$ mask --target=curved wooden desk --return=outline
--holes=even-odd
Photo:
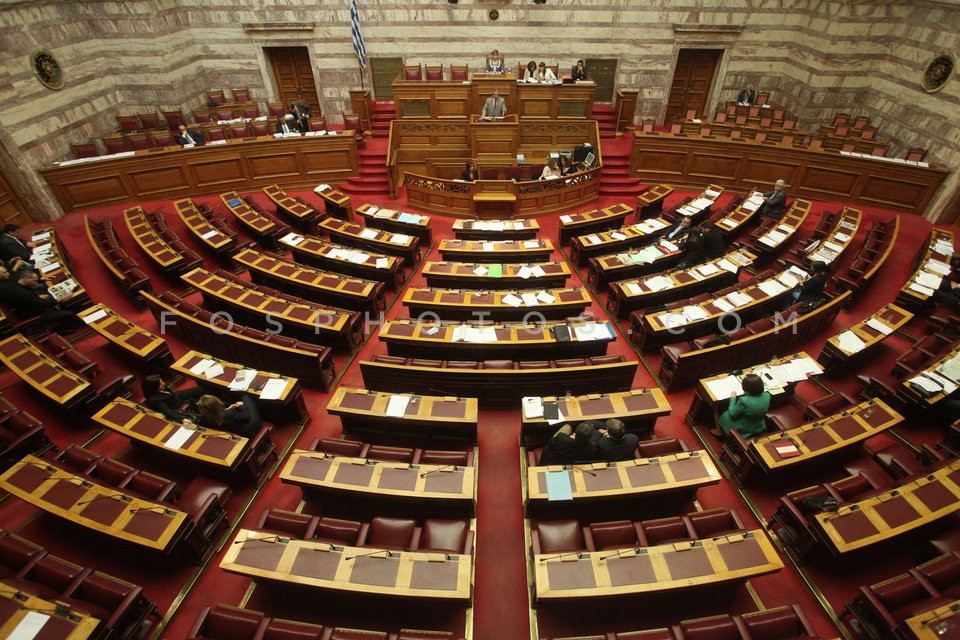
[[[657,418],[670,415],[671,407],[664,393],[658,388],[649,389],[634,389],[622,392],[557,397],[549,396],[540,398],[541,404],[555,403],[559,411],[565,418],[567,423],[574,424],[588,420],[605,420],[611,418],[617,418],[623,421],[629,430],[653,431]],[[544,434],[548,432],[552,434],[557,426],[549,424],[542,414],[530,415],[530,406],[525,402],[522,408],[522,421],[521,430],[523,434],[537,433]]]
[[[329,414],[339,416],[346,431],[368,431],[412,433],[417,435],[450,436],[466,435],[476,442],[478,418],[478,403],[476,398],[463,398],[383,392],[340,386],[335,391],[326,408]],[[408,397],[403,416],[388,415],[387,410],[393,396]]]
[[[131,321],[121,316],[102,303],[93,306],[77,314],[89,326],[108,341],[144,362],[151,362],[156,361],[167,364],[173,360],[165,339],[142,328]]]
[[[62,603],[48,600],[24,592],[12,585],[0,581],[0,622],[0,638],[29,637],[38,640],[83,640],[93,637],[100,623],[99,619],[69,607]],[[34,637],[23,630],[34,624],[43,625]],[[15,631],[23,635],[14,635]]]
[[[319,541],[291,539],[259,531],[241,529],[233,543],[229,545],[220,566],[225,571],[258,579],[340,591],[367,593],[404,597],[470,601],[471,596],[473,556],[468,554],[451,554],[413,551],[393,551],[335,545]]]

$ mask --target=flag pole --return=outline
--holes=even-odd
[[[358,56],[358,66],[361,85],[361,90],[363,91],[365,90],[363,73],[364,69],[363,65],[361,61]]]

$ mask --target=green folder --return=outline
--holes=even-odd
[[[488,276],[491,278],[501,278],[503,273],[503,268],[501,264],[490,264],[488,267]]]

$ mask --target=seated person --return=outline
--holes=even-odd
[[[777,180],[772,191],[765,192],[761,194],[763,201],[758,210],[758,215],[765,215],[778,220],[783,214],[786,204],[787,194],[785,188],[785,180]]]
[[[141,383],[141,389],[144,396],[144,405],[153,411],[160,413],[169,421],[180,422],[187,420],[194,422],[199,422],[199,415],[196,409],[196,402],[206,393],[204,389],[196,387],[170,391],[160,375],[153,374],[144,377]]]
[[[951,259],[951,267],[952,271],[948,277],[943,277],[937,291],[932,294],[935,301],[945,308],[955,313],[960,313],[960,285],[955,280],[960,277],[960,256]]]
[[[479,177],[478,171],[472,161],[467,161],[465,166],[465,170],[461,174],[461,179],[467,182],[471,182],[476,181]]]
[[[13,276],[14,280],[18,280],[20,277],[20,273],[24,271],[35,271],[35,267],[32,263],[25,261],[19,257],[15,257],[6,261],[5,265],[7,269]]]
[[[706,261],[706,244],[702,233],[699,227],[691,227],[686,236],[681,243],[680,247],[682,251],[681,258],[678,268],[682,269],[686,269],[702,263]]]
[[[242,393],[239,400],[227,406],[217,397],[210,395],[202,395],[199,399],[197,404],[199,413],[199,425],[205,428],[229,431],[248,438],[255,436],[262,429],[263,424],[253,398],[248,393]]]
[[[39,315],[42,321],[55,325],[53,329],[68,332],[74,331],[85,325],[83,321],[72,311],[61,308],[51,294],[44,288],[36,288],[39,282],[36,273],[31,269],[18,272],[16,281],[5,266],[0,265],[0,302],[10,305],[15,311],[26,316]]]
[[[812,274],[799,283],[792,293],[793,300],[800,302],[809,302],[818,300],[824,298],[824,288],[827,282],[829,275],[826,262],[818,260],[812,262]]]
[[[544,168],[539,178],[541,180],[555,179],[561,177],[561,172],[556,158],[550,158],[548,163]]]
[[[664,239],[675,243],[685,237],[692,227],[692,221],[689,216],[681,215],[666,231],[662,237]]]
[[[560,465],[590,462],[598,459],[596,442],[598,435],[593,426],[588,421],[578,424],[575,431],[568,423],[564,425],[551,437],[542,450],[538,465]]]
[[[711,221],[701,225],[705,247],[706,259],[710,260],[722,257],[724,255],[725,247],[724,239],[720,230]]]
[[[531,60],[528,64],[524,71],[523,78],[525,81],[536,80],[537,66],[535,61]]]
[[[499,89],[493,89],[490,97],[484,103],[481,113],[481,117],[488,118],[503,118],[506,114],[506,109],[505,100],[499,95]]]
[[[571,79],[575,81],[587,80],[587,72],[584,65],[584,61],[582,59],[577,61],[576,65],[572,69],[571,75]]]
[[[284,116],[277,116],[276,133],[280,134],[293,133],[299,132],[298,127],[294,119],[287,120]]]
[[[764,432],[766,428],[765,416],[770,407],[771,397],[770,393],[765,391],[763,382],[759,375],[751,373],[744,376],[741,383],[745,395],[739,396],[733,391],[727,408],[718,418],[719,428],[710,431],[713,435],[721,437],[731,430],[737,430],[745,439]]]
[[[570,157],[566,155],[561,155],[559,159],[559,167],[561,176],[569,175],[576,172],[577,170],[572,161]]]
[[[537,72],[535,77],[540,82],[552,82],[557,80],[556,76],[551,69],[547,67],[544,61],[541,61],[538,66]]]
[[[498,50],[494,49],[487,59],[485,69],[487,73],[504,73],[505,65],[505,61],[500,55]]]
[[[7,259],[18,257],[24,261],[32,263],[32,259],[34,243],[22,239],[19,234],[20,228],[17,224],[8,223],[4,225],[0,237],[0,258]]]
[[[199,146],[203,145],[205,141],[203,134],[196,130],[188,130],[184,124],[181,124],[178,128],[178,132],[174,138],[177,143],[181,145],[193,144]]]
[[[739,93],[737,99],[738,104],[751,105],[756,103],[757,97],[757,92],[754,90],[753,85],[748,83]]]
[[[621,420],[611,418],[606,421],[605,428],[600,430],[601,437],[596,440],[597,453],[600,459],[612,462],[630,460],[635,458],[635,454],[639,439],[636,434],[626,432],[625,425]]]

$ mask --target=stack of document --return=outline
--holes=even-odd
[[[251,369],[242,369],[236,372],[234,379],[228,385],[229,390],[234,391],[247,391],[255,378],[259,375],[259,371]]]
[[[707,390],[713,397],[718,399],[729,398],[732,394],[743,395],[743,391],[740,379],[732,375],[727,376],[714,380],[710,380],[705,383]]]
[[[763,198],[761,194],[755,192],[745,201],[741,205],[741,207],[749,211],[754,211],[758,209],[763,203]]]
[[[361,231],[360,236],[365,239],[374,239],[378,238],[379,234],[376,230],[369,228],[365,228]]]
[[[749,296],[739,291],[735,291],[726,295],[726,299],[735,307],[740,307],[752,303],[753,299]]]
[[[934,290],[938,289],[942,281],[942,277],[936,274],[921,270],[917,275],[915,279],[915,282],[920,285]]]
[[[689,321],[693,322],[706,319],[710,316],[705,310],[698,306],[690,305],[682,307],[681,312]]]
[[[406,212],[401,212],[398,218],[399,222],[411,224],[419,224],[423,218],[423,216],[418,215]]]
[[[764,292],[767,296],[774,297],[787,290],[787,287],[777,280],[775,279],[769,279],[761,282],[757,284],[757,288]]]
[[[847,330],[838,335],[837,339],[839,348],[849,354],[857,353],[863,350],[867,345],[855,334],[851,331]]]
[[[388,402],[385,414],[388,417],[403,418],[412,397],[404,395],[391,395]]]
[[[951,268],[948,263],[932,259],[929,259],[923,266],[923,270],[943,276],[949,275]]]
[[[723,258],[716,263],[717,266],[731,273],[737,273],[739,267],[729,260],[725,258]]]
[[[938,253],[942,255],[951,256],[954,252],[952,241],[945,238],[938,238],[933,246],[933,250]]]
[[[661,275],[656,275],[645,279],[644,284],[649,290],[654,292],[672,288],[673,284],[669,278]]]
[[[533,249],[540,248],[540,240],[528,240],[523,242],[523,248],[528,249]]]
[[[866,322],[866,325],[870,327],[879,333],[883,335],[888,335],[892,333],[893,329],[884,323],[877,319],[873,318],[869,318]]]
[[[495,327],[476,327],[468,325],[459,325],[453,329],[452,336],[454,342],[482,343],[497,342],[497,337]]]
[[[642,295],[643,291],[641,287],[635,282],[627,282],[622,286],[632,295]]]
[[[705,263],[696,268],[699,273],[704,276],[710,276],[719,272],[720,270],[715,264],[709,263]]]
[[[589,323],[574,326],[574,331],[577,341],[584,342],[598,340],[614,339],[615,337],[609,323],[604,322],[602,323]]]
[[[393,234],[389,240],[390,243],[400,245],[404,245],[408,244],[410,240],[410,236],[403,234]]]
[[[946,361],[937,368],[938,372],[949,379],[954,382],[960,383],[960,354],[959,354]]]

